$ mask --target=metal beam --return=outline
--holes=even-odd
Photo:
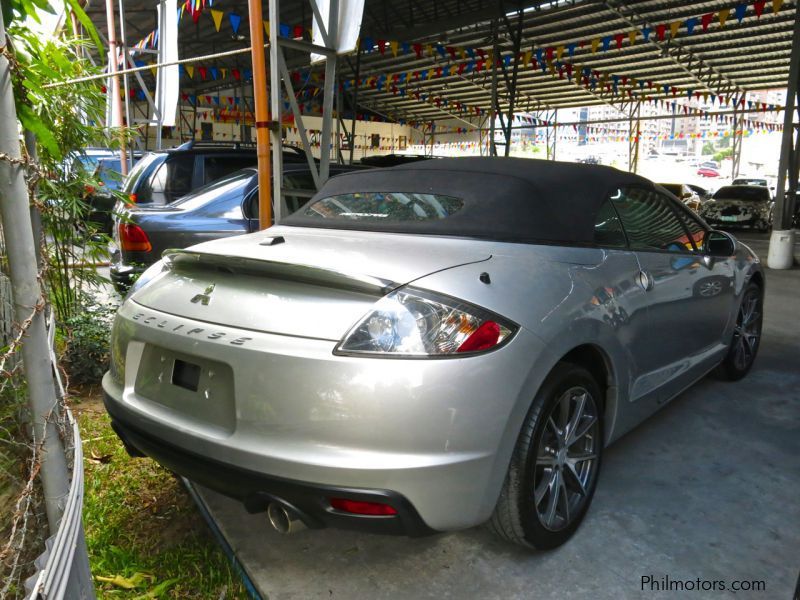
[[[800,13],[795,21],[792,43],[792,50],[784,118],[783,133],[779,163],[773,224],[773,231],[769,246],[768,263],[769,268],[790,269],[794,262],[793,254],[795,233],[792,227],[800,173]]]

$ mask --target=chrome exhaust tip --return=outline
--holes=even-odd
[[[306,528],[305,524],[292,512],[277,502],[272,502],[267,507],[267,517],[270,524],[275,530],[282,534],[286,534],[295,533]]]

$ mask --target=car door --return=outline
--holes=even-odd
[[[641,272],[639,284],[647,293],[648,341],[639,358],[643,374],[635,384],[633,394],[639,397],[658,391],[659,400],[665,400],[672,396],[674,390],[686,385],[713,361],[720,342],[719,317],[713,313],[718,305],[713,296],[706,298],[701,293],[702,286],[716,276],[704,262],[698,246],[704,232],[695,231],[692,235],[678,212],[676,202],[653,188],[630,186],[616,189],[610,198],[620,217],[631,249],[636,255]]]

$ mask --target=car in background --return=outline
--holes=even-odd
[[[671,193],[688,207],[696,212],[698,211],[702,202],[700,197],[691,187],[686,184],[678,183],[659,183],[660,186]]]
[[[720,175],[719,171],[715,168],[706,166],[701,166],[696,172],[696,174],[705,177],[719,177]]]
[[[125,177],[121,173],[121,160],[118,155],[107,157],[102,157],[98,159],[92,175],[97,180],[98,186],[87,186],[85,190],[86,194],[86,200],[90,208],[90,213],[87,220],[97,226],[100,232],[111,235],[113,223],[112,214],[119,197],[114,193],[119,191],[123,185]],[[138,151],[132,156],[134,166],[144,154]]]
[[[716,161],[710,160],[712,161],[704,161],[699,164],[699,167],[715,169],[715,170],[719,170],[721,167],[720,163]]]
[[[167,249],[187,247],[201,242],[253,232],[259,230],[258,180],[256,168],[246,168],[227,175],[195,190],[167,205],[128,205],[114,219],[114,238],[117,248],[112,253],[111,280],[117,290],[123,292],[143,270],[160,259],[162,252]],[[282,191],[285,215],[298,210],[317,192],[307,161],[302,163],[285,163]],[[359,169],[355,166],[330,165],[330,176]]]
[[[715,368],[725,380],[743,379],[755,361],[762,330],[764,271],[755,253],[726,233],[714,231],[677,200],[643,177],[607,167],[522,158],[473,157],[428,161],[331,177],[309,203],[268,230],[170,252],[143,274],[117,312],[112,334],[110,369],[101,384],[112,427],[132,456],[149,456],[176,473],[241,501],[250,513],[261,512],[277,531],[291,532],[299,522],[312,529],[326,526],[414,536],[469,528],[487,522],[498,536],[527,549],[551,550],[571,539],[589,509],[601,472],[604,449]],[[703,294],[681,293],[701,277],[716,277]]]
[[[711,227],[747,227],[764,232],[769,231],[772,221],[774,203],[769,188],[758,185],[732,185],[722,187],[715,192],[711,200],[703,204],[699,214]]]
[[[768,187],[768,181],[764,178],[754,178],[740,177],[735,179],[731,183],[731,185],[752,185],[757,186]]]
[[[257,165],[256,145],[235,143],[231,144],[208,142],[188,142],[176,148],[152,152],[143,157],[127,177],[122,190],[131,204],[167,205],[193,190],[243,168]],[[284,146],[283,159],[284,163],[306,163],[305,155],[302,150],[289,146]],[[118,205],[115,210],[121,210],[122,206]]]

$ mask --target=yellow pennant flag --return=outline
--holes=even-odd
[[[435,73],[435,70],[433,69],[429,69],[427,75],[427,79],[432,79]]]
[[[677,37],[678,31],[680,27],[681,23],[681,21],[675,21],[670,24],[670,30],[672,39],[673,38]]]
[[[524,53],[523,62],[524,67],[527,67],[531,60],[532,56],[532,52],[533,51],[529,50]]]
[[[637,35],[637,30],[633,30],[629,32],[629,42],[632,47],[635,43]]]
[[[461,47],[460,50],[460,56],[461,60],[465,60],[467,55],[466,52],[465,48]]]
[[[782,7],[784,0],[772,0],[772,5],[773,13],[776,13],[780,11]]]
[[[268,20],[264,20],[263,23],[264,28],[265,32],[265,36],[266,35],[268,39],[270,35],[270,24]]]
[[[224,14],[222,10],[211,9],[210,11],[215,27],[216,31],[219,32],[220,30],[222,19]]]
[[[434,49],[432,45],[428,44],[427,46],[426,44],[426,54],[430,56],[433,56],[434,54]]]
[[[221,75],[223,79],[227,78],[227,69],[225,68],[220,68]]]
[[[591,40],[591,52],[595,54],[597,50],[600,42],[600,38],[595,38]]]
[[[718,17],[719,17],[720,27],[724,27],[727,20],[730,14],[730,9],[727,8],[725,9],[720,10]]]
[[[151,68],[150,69],[153,76],[157,76],[157,69],[155,66],[151,66]]]
[[[561,59],[565,50],[565,46],[561,45],[556,47],[556,55],[558,60],[562,60]]]
[[[390,45],[391,51],[394,57],[396,58],[398,53],[399,46],[399,42],[397,41],[390,41]]]
[[[184,64],[184,68],[190,79],[193,78],[194,70],[194,66],[189,64]]]

